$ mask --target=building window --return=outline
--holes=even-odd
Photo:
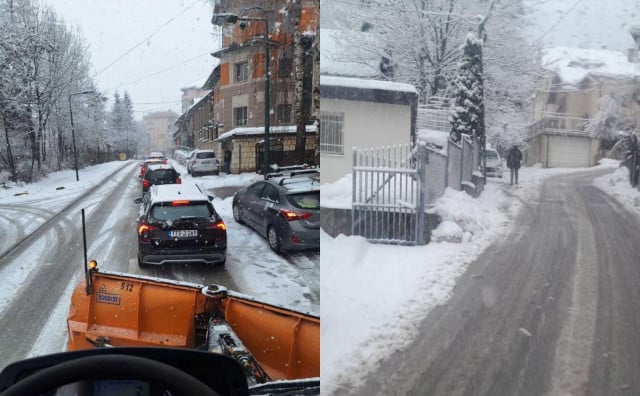
[[[234,82],[238,83],[240,82],[244,82],[248,81],[249,71],[248,64],[247,60],[243,62],[235,63],[234,66]]]
[[[277,118],[276,118],[278,123],[290,123],[291,121],[292,105],[290,104],[278,104],[277,107]]]
[[[293,63],[293,59],[291,58],[280,58],[278,61],[278,78],[287,78],[292,77]]]
[[[328,154],[337,154],[344,155],[343,140],[344,113],[325,112],[320,112],[320,124],[323,132],[320,135],[320,152]]]
[[[234,123],[235,126],[246,126],[247,124],[248,119],[247,118],[248,110],[246,106],[242,107],[237,107],[233,109]]]

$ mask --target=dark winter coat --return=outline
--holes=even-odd
[[[509,152],[507,156],[507,167],[511,169],[519,169],[521,165],[522,155],[521,151],[516,147],[513,147]]]

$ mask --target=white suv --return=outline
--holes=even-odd
[[[207,173],[211,173],[216,175],[220,174],[219,173],[220,166],[213,150],[196,150],[191,156],[189,160],[189,165],[188,167],[190,172],[194,177],[200,174]]]

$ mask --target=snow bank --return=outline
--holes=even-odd
[[[343,176],[343,177],[332,183],[326,183],[321,185],[321,206],[327,208],[350,209],[352,206],[353,195],[352,197],[352,174],[350,173]]]
[[[640,191],[630,185],[629,171],[626,166],[619,166],[619,161],[615,161],[609,160],[609,163],[602,164],[617,168],[614,172],[598,178],[594,180],[594,185],[602,190],[611,196],[627,208],[630,212],[635,213],[640,215]]]
[[[0,187],[0,203],[26,202],[49,197],[54,198],[63,196],[76,197],[94,186],[105,177],[120,168],[135,161],[114,161],[93,166],[79,170],[79,181],[76,181],[75,170],[64,170],[51,173],[41,180],[35,183],[7,183],[8,188]]]

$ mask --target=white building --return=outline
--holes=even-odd
[[[320,142],[320,151],[322,171],[321,176],[321,183],[332,182],[351,172],[353,161],[353,147],[364,148],[373,148],[411,143],[415,141],[415,127],[418,95],[414,86],[408,84],[352,78],[321,75],[320,81],[321,97],[320,120],[321,129]]]
[[[415,87],[409,84],[380,81],[380,58],[354,47],[345,48],[346,43],[360,42],[373,39],[366,33],[350,31],[346,32],[328,29],[321,29],[320,122],[320,139],[321,183],[333,182],[352,172],[353,156],[352,147],[373,148],[411,143],[415,141],[415,131],[418,97]],[[339,40],[348,36],[350,40]],[[351,37],[357,35],[357,42]]]

